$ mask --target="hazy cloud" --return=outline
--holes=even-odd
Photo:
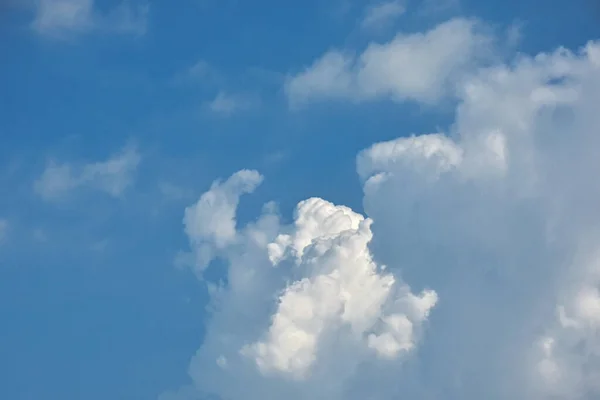
[[[259,100],[257,97],[244,94],[234,94],[223,91],[220,91],[213,100],[209,101],[206,105],[209,110],[214,113],[220,115],[228,116],[240,111],[245,111],[253,108],[259,106]]]
[[[375,4],[368,7],[361,23],[362,29],[375,29],[383,27],[387,25],[405,13],[406,9],[402,1],[397,0],[393,0]]]
[[[8,220],[0,218],[0,245],[4,243],[7,240],[9,228],[9,224]]]
[[[114,197],[119,197],[132,183],[134,174],[141,160],[140,156],[135,148],[127,147],[118,154],[105,161],[79,165],[64,163],[50,162],[40,177],[34,184],[34,191],[46,200],[58,199],[78,188],[87,187],[102,191]]]
[[[149,6],[145,3],[134,3],[124,0],[106,13],[101,13],[96,9],[94,0],[38,0],[36,6],[36,15],[32,25],[36,31],[41,34],[57,38],[68,38],[73,35],[94,32],[141,35],[145,33],[147,25]]]

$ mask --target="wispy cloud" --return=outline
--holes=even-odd
[[[218,70],[205,60],[199,60],[193,65],[188,69],[187,74],[188,77],[195,80],[201,80],[203,81],[208,80],[212,81],[216,79],[220,79],[221,75]]]
[[[397,0],[393,0],[391,1],[381,2],[368,7],[360,26],[364,29],[374,29],[385,26],[405,13],[406,9],[402,2]]]
[[[210,86],[223,84],[226,80],[226,78],[220,70],[205,59],[199,59],[193,64],[179,71],[173,76],[172,83],[176,85],[206,85]]]
[[[183,200],[191,197],[192,193],[188,188],[183,187],[167,182],[160,182],[158,185],[158,189],[164,199],[175,201]]]
[[[0,218],[0,245],[4,243],[6,241],[8,234],[9,227],[9,223],[6,219]]]
[[[206,105],[209,110],[214,113],[219,115],[228,116],[241,111],[245,111],[257,107],[259,104],[259,100],[257,97],[243,94],[232,94],[224,91],[220,91],[213,100],[208,102]]]
[[[146,32],[149,7],[147,3],[133,3],[129,1],[124,1],[104,14],[96,10],[94,0],[38,0],[36,7],[36,15],[32,25],[37,32],[43,35],[58,38],[66,38],[72,35],[94,32],[141,35]]]
[[[32,236],[33,240],[39,243],[44,243],[48,241],[48,236],[45,230],[41,228],[37,227],[39,228],[34,228],[32,232]]]
[[[59,199],[74,190],[83,187],[87,187],[104,192],[114,197],[119,197],[132,183],[134,174],[141,160],[140,156],[135,148],[129,147],[115,156],[105,161],[76,166],[68,163],[50,162],[38,180],[34,184],[34,191],[46,200],[54,200]]]
[[[431,16],[435,15],[455,12],[461,9],[461,0],[423,0],[421,4],[419,12],[422,14]]]

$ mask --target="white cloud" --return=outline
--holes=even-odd
[[[142,35],[146,31],[148,12],[148,5],[144,3],[134,4],[124,0],[107,13],[101,14],[96,10],[94,0],[38,0],[36,7],[36,16],[32,25],[39,33],[50,36],[63,38],[71,34],[87,33],[93,31],[113,33]]]
[[[208,109],[213,113],[227,116],[240,111],[251,109],[257,105],[258,100],[249,96],[238,94],[232,94],[220,91],[213,100],[207,103]]]
[[[287,260],[296,262],[295,268],[305,272],[283,290],[269,329],[262,339],[242,349],[242,354],[252,357],[263,374],[280,373],[303,381],[310,377],[319,361],[323,348],[338,340],[348,340],[348,345],[371,348],[378,357],[396,359],[400,354],[411,351],[415,345],[414,331],[427,316],[430,308],[438,301],[435,292],[428,291],[418,296],[412,295],[407,287],[398,287],[393,276],[382,272],[373,260],[367,246],[372,237],[370,228],[371,222],[346,207],[336,206],[321,199],[313,198],[299,204],[296,211],[295,225],[291,233],[280,234],[267,247],[270,261],[276,266]]]
[[[423,324],[437,301],[437,294],[429,289],[415,295],[407,285],[374,261],[368,247],[372,237],[371,221],[343,206],[337,206],[318,198],[311,198],[298,204],[293,225],[282,225],[272,203],[267,203],[259,220],[244,227],[236,227],[235,214],[240,195],[253,191],[263,179],[256,171],[240,171],[224,182],[216,181],[195,205],[186,209],[184,223],[195,259],[196,271],[200,274],[214,257],[224,260],[226,266],[227,286],[211,286],[215,311],[203,346],[191,362],[190,373],[197,387],[208,393],[216,393],[224,398],[238,399],[287,398],[294,399],[317,398],[342,399],[347,383],[358,370],[366,365],[396,362],[410,356],[418,344]]]
[[[184,222],[201,272],[212,258],[220,258],[227,284],[211,286],[213,314],[202,346],[192,360],[189,372],[197,388],[229,400],[280,399],[470,399],[591,399],[600,397],[600,182],[596,176],[600,166],[600,112],[600,42],[591,42],[579,54],[560,49],[552,53],[519,57],[510,64],[481,68],[456,83],[457,104],[455,120],[446,133],[415,135],[373,145],[358,155],[357,168],[364,192],[365,217],[319,198],[299,203],[292,225],[282,224],[272,204],[268,204],[258,221],[236,228],[235,211],[240,195],[253,191],[262,179],[258,173],[246,171],[212,187]]]
[[[253,192],[262,181],[262,176],[255,171],[243,170],[233,175],[224,183],[218,181],[213,184],[210,190],[202,195],[196,204],[186,208],[184,221],[186,228],[186,233],[197,255],[197,265],[200,273],[214,257],[214,252],[227,247],[235,241],[236,233],[236,227],[235,214],[240,196],[244,194]]]
[[[510,67],[502,65],[480,70],[477,75],[462,84],[455,122],[448,135],[421,135],[377,144],[358,155],[358,172],[364,184],[366,213],[375,221],[373,250],[382,262],[402,264],[405,279],[418,286],[426,284],[439,292],[442,301],[431,323],[426,349],[431,349],[430,373],[420,377],[420,388],[409,397],[420,398],[433,388],[451,398],[548,399],[590,399],[599,396],[600,342],[598,338],[600,270],[598,259],[600,218],[596,208],[600,200],[600,186],[594,181],[595,171],[600,168],[598,127],[600,120],[593,107],[600,102],[600,43],[590,43],[581,55],[559,50],[553,53],[521,58]]]
[[[40,0],[37,6],[37,14],[34,23],[34,27],[41,32],[47,32],[59,30],[79,31],[83,31],[91,29],[93,25],[92,18],[93,4],[93,0]]]
[[[365,15],[361,23],[362,28],[369,29],[379,28],[388,24],[405,13],[405,8],[402,2],[398,0],[392,0],[390,1],[386,1],[375,4],[367,8]]]
[[[46,168],[39,179],[35,181],[33,190],[46,200],[57,200],[77,188],[88,187],[105,192],[114,197],[119,197],[132,184],[133,176],[141,159],[137,151],[131,147],[127,147],[118,154],[102,162],[96,162],[83,165],[74,165],[67,163],[61,163],[51,162]]]
[[[457,80],[488,54],[492,39],[483,32],[483,27],[473,20],[455,19],[442,24],[423,34],[399,34],[390,42],[383,44],[372,43],[358,57],[336,50],[330,51],[316,61],[304,71],[287,79],[285,89],[290,105],[296,107],[311,101],[327,99],[345,99],[358,102],[381,98],[389,98],[395,101],[413,100],[428,103],[434,103],[448,93],[452,93]]]

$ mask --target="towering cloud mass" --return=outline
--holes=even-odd
[[[452,84],[459,97],[454,124],[444,133],[408,136],[374,145],[357,155],[357,170],[364,188],[365,217],[345,207],[314,198],[299,203],[292,225],[282,224],[273,204],[267,204],[258,221],[237,228],[234,213],[241,194],[252,192],[263,178],[255,171],[241,171],[222,183],[218,183],[186,212],[185,225],[201,271],[216,257],[228,281],[212,286],[213,312],[204,343],[192,361],[189,372],[197,389],[227,399],[350,399],[592,399],[600,396],[600,182],[596,176],[600,168],[600,43],[591,42],[577,54],[561,49],[552,53],[520,58],[511,64],[477,69]],[[357,82],[341,56],[331,55],[343,72],[324,76],[331,86],[345,91]],[[449,26],[470,33],[470,27],[461,23]],[[359,75],[376,65],[366,63]],[[438,88],[418,92],[435,95]],[[370,54],[383,54],[379,47]]]
[[[302,202],[297,206],[294,224],[288,226],[281,224],[272,204],[267,205],[260,220],[239,230],[235,226],[234,212],[240,195],[252,191],[263,179],[256,171],[240,171],[224,182],[218,182],[193,206],[186,210],[185,225],[201,271],[213,257],[222,257],[227,265],[227,286],[214,288],[215,313],[204,345],[192,362],[191,373],[199,388],[217,393],[225,398],[264,398],[268,396],[298,398],[344,398],[350,378],[369,363],[397,362],[410,355],[419,341],[422,325],[437,300],[436,292],[429,290],[414,294],[409,287],[374,261],[367,245],[372,240],[371,221],[343,206],[336,206],[322,199],[314,198]]]
[[[513,65],[484,69],[460,86],[461,99],[454,124],[446,135],[423,135],[377,144],[358,155],[358,172],[364,184],[366,213],[375,220],[373,249],[383,262],[396,261],[403,269],[405,279],[416,287],[427,284],[439,292],[441,302],[431,321],[431,333],[424,349],[430,371],[421,378],[425,385],[440,389],[433,394],[438,399],[444,391],[458,398],[593,398],[598,392],[598,295],[597,233],[600,226],[600,187],[593,177],[600,166],[598,129],[600,119],[594,109],[600,102],[600,45],[591,43],[578,55],[563,50],[522,59]]]

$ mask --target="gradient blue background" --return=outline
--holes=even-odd
[[[297,200],[317,195],[361,210],[361,192],[354,168],[355,153],[372,143],[412,132],[429,132],[448,121],[450,116],[413,106],[379,102],[358,107],[337,104],[289,111],[282,92],[282,81],[287,73],[299,71],[331,47],[359,48],[371,40],[386,40],[399,31],[423,31],[453,16],[474,16],[505,29],[517,23],[523,31],[517,50],[531,54],[561,46],[574,49],[600,34],[600,5],[591,1],[537,0],[463,0],[434,12],[415,0],[391,29],[373,38],[356,29],[364,3],[335,0],[282,1],[186,0],[150,2],[147,32],[139,37],[93,33],[74,36],[69,41],[47,38],[29,28],[35,13],[26,7],[0,7],[0,216],[10,221],[10,232],[0,248],[0,399],[88,399],[154,399],[165,390],[185,385],[188,360],[202,342],[207,292],[190,271],[174,268],[174,255],[187,246],[181,222],[185,205],[191,204],[217,177],[226,177],[240,168],[258,168],[267,178],[264,185],[241,205],[241,220],[253,219],[264,201],[275,199],[288,219]],[[103,160],[128,143],[135,143],[142,157],[133,187],[120,200],[92,192],[82,192],[58,204],[46,203],[32,191],[33,181],[39,176],[50,158],[74,163]],[[261,98],[260,106],[227,116],[213,115],[201,107],[221,90],[254,93]],[[222,78],[219,82],[181,78],[200,59],[212,64]],[[179,198],[166,198],[158,188],[161,181],[186,189]],[[111,8],[116,2],[97,1],[96,8]],[[36,228],[47,235],[45,242],[33,238]]]

